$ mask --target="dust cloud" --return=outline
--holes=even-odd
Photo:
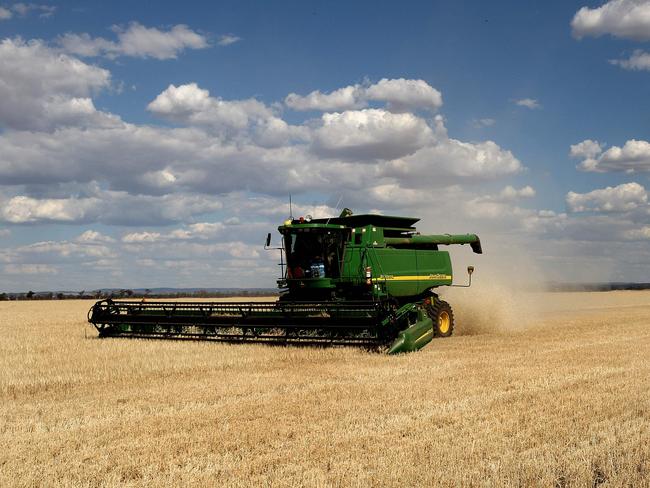
[[[532,328],[538,323],[543,306],[543,299],[542,294],[524,290],[516,290],[509,286],[493,282],[487,283],[473,284],[471,288],[451,288],[440,295],[452,305],[455,318],[455,335],[466,335],[508,333],[526,330]]]
[[[455,318],[454,335],[498,334],[512,333],[533,328],[540,323],[541,316],[548,298],[543,292],[545,285],[543,274],[535,262],[525,255],[516,252],[516,255],[505,256],[491,255],[487,260],[485,255],[472,259],[476,265],[471,287],[467,288],[448,287],[437,289],[441,297],[452,305]],[[454,283],[464,284],[468,279],[462,267],[455,266]]]

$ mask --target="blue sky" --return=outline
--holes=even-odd
[[[0,214],[0,290],[96,288],[102,286],[274,286],[275,258],[261,251],[259,243],[285,216],[289,192],[300,210],[317,214],[335,213],[338,200],[360,212],[371,210],[422,217],[423,231],[480,232],[490,252],[484,261],[499,269],[504,257],[520,256],[516,263],[546,280],[648,280],[650,217],[646,191],[650,166],[650,111],[647,107],[650,88],[650,1],[615,0],[608,2],[428,2],[238,2],[137,3],[129,2],[74,2],[39,4],[0,2]]]

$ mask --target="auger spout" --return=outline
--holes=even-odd
[[[386,245],[397,247],[411,247],[420,248],[428,246],[447,245],[460,244],[458,245],[469,244],[475,254],[482,254],[482,249],[480,240],[478,236],[474,234],[455,235],[447,234],[439,235],[415,235],[408,237],[387,237],[385,240]]]

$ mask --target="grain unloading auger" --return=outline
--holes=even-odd
[[[475,253],[482,253],[480,239],[475,235],[420,235],[413,226],[420,219],[378,215],[354,215],[346,208],[338,218],[322,219],[301,218],[287,220],[278,229],[282,236],[281,259],[282,278],[277,281],[281,297],[275,302],[206,302],[101,300],[90,309],[88,319],[98,330],[100,337],[114,336],[203,339],[233,342],[304,343],[388,347],[389,353],[418,350],[436,336],[445,337],[452,335],[454,319],[451,307],[434,292],[438,286],[452,286],[452,268],[449,252],[439,249],[440,245],[469,244]],[[271,237],[269,233],[265,248],[269,248]],[[472,267],[468,267],[471,282]]]

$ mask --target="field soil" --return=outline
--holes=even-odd
[[[459,319],[454,337],[435,340],[419,352],[392,357],[351,348],[326,349],[127,339],[99,339],[85,318],[91,301],[0,302],[0,486],[176,486],[181,485],[242,486],[650,486],[650,292],[541,293],[515,297],[501,290],[494,296],[470,290],[449,297]]]

